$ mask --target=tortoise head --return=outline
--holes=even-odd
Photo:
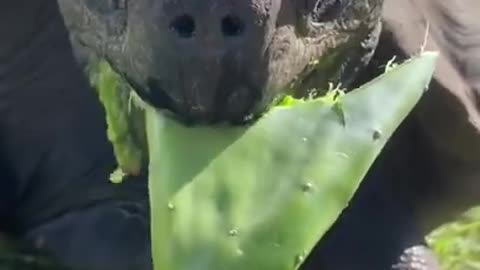
[[[253,115],[260,114],[277,98],[285,94],[306,95],[308,89],[325,87],[329,82],[348,84],[358,69],[368,62],[379,37],[382,0],[215,0],[59,0],[60,7],[72,37],[92,49],[101,57],[107,59],[115,70],[124,77],[145,101],[156,107],[169,110],[187,119],[198,122],[241,121]],[[296,92],[292,93],[292,84]]]

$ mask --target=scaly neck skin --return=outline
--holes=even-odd
[[[89,198],[64,198],[73,190],[83,190],[94,183],[106,183],[109,175],[114,168],[115,162],[111,147],[107,139],[102,107],[88,83],[87,79],[75,60],[64,23],[55,0],[19,0],[0,4],[0,92],[0,160],[6,160],[1,165],[7,167],[13,176],[8,180],[12,187],[6,191],[10,197],[16,226],[30,227],[52,217],[70,207],[65,201],[71,200],[70,205],[88,203]]]
[[[0,85],[4,86],[10,82],[18,81],[20,74],[24,76],[32,73],[35,67],[29,64],[36,62],[42,57],[41,51],[45,45],[45,29],[50,25],[50,18],[48,10],[53,5],[46,3],[49,1],[43,0],[35,1],[22,0],[18,1],[8,1],[0,5],[0,32],[3,42],[0,43]]]
[[[56,49],[51,49],[59,46],[52,45],[52,24],[55,20],[53,14],[54,1],[46,0],[31,1],[27,0],[1,1],[0,6],[0,130],[0,159],[4,181],[0,190],[0,204],[4,206],[0,211],[0,217],[13,223],[13,216],[31,177],[35,172],[45,147],[32,145],[44,138],[43,133],[39,128],[44,117],[37,115],[43,108],[38,105],[46,99],[38,97],[50,95],[41,89],[49,86],[53,80],[47,77],[48,70],[54,66],[48,60]],[[32,133],[33,131],[39,135],[38,139],[34,139],[26,133]],[[31,150],[26,150],[29,146]]]
[[[30,152],[20,148],[29,146],[33,140],[47,139],[48,130],[44,126],[60,128],[55,110],[60,108],[59,102],[66,101],[67,95],[76,95],[76,91],[65,91],[76,84],[81,87],[81,72],[77,71],[66,31],[56,5],[56,1],[48,0],[21,0],[16,2],[10,1],[0,4],[0,36],[3,40],[0,44],[0,127],[2,137],[0,139],[1,155],[7,155],[8,165],[12,170],[17,182],[29,178],[38,162],[35,155],[40,155],[42,146],[35,146]],[[35,138],[20,134],[31,132],[37,133]]]
[[[26,0],[8,1],[4,4],[0,4],[0,35],[3,41],[0,44],[0,87],[13,88],[23,88],[34,81],[37,85],[43,81],[49,79],[44,77],[49,72],[43,71],[47,69],[51,70],[59,66],[61,60],[63,62],[71,60],[67,55],[72,53],[67,38],[67,33],[63,25],[63,21],[59,15],[56,1],[45,0],[30,1]]]

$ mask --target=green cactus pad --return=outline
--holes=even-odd
[[[289,99],[272,109],[252,125],[245,127],[187,127],[151,108],[146,109],[147,138],[149,145],[149,184],[151,205],[154,266],[159,270],[296,270],[347,205],[368,170],[389,138],[418,102],[431,78],[435,65],[437,53],[426,52],[393,68],[378,78],[360,88],[339,97],[331,94],[321,98],[306,100]]]

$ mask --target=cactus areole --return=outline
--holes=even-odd
[[[356,90],[340,95],[333,91],[321,98],[302,100],[287,98],[249,126],[236,127],[220,126],[187,126],[150,107],[146,107],[146,126],[149,151],[149,181],[152,221],[152,248],[155,270],[296,270],[347,205],[364,176],[389,138],[418,102],[431,79],[437,54],[432,52],[425,52],[400,65],[388,68],[386,73]]]

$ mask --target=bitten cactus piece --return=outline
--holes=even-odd
[[[425,52],[403,64],[393,67],[380,77],[358,89],[341,96],[330,94],[322,98],[306,100],[289,99],[274,107],[253,125],[246,127],[187,127],[152,108],[146,108],[147,137],[149,146],[149,184],[151,205],[154,266],[159,270],[296,270],[347,205],[367,171],[389,138],[418,102],[433,75],[437,53]]]
[[[142,169],[142,165],[146,164],[147,152],[144,116],[144,112],[140,104],[136,103],[134,93],[119,75],[113,71],[108,63],[104,61],[92,64],[90,71],[90,79],[93,86],[97,91],[99,96],[100,101],[104,107],[108,126],[107,133],[108,138],[113,146],[119,168],[111,175],[111,181],[115,183],[121,182],[125,175],[138,175]]]

